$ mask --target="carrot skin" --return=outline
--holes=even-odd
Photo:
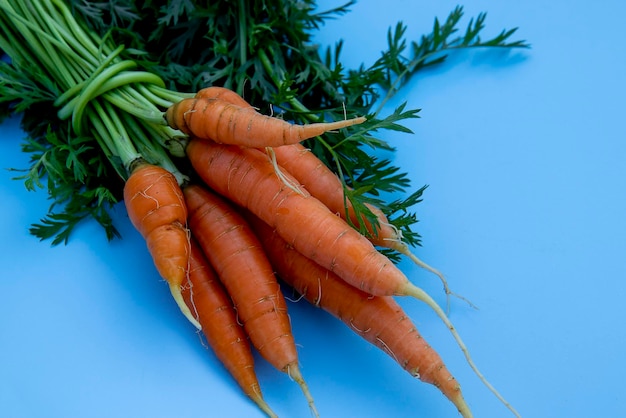
[[[272,147],[295,143],[320,135],[331,130],[335,130],[365,122],[363,117],[326,123],[317,123],[302,125],[295,125],[281,119],[261,114],[249,106],[241,106],[234,104],[230,101],[218,98],[203,97],[185,98],[166,109],[165,118],[170,127],[177,129],[188,135],[217,142],[255,148]]]
[[[145,239],[150,254],[157,255],[153,260],[157,269],[162,276],[167,278],[168,284],[176,286],[186,286],[189,256],[189,238],[187,229],[182,224],[177,223],[168,224],[155,228]]]
[[[185,301],[202,327],[203,332],[209,345],[217,357],[241,387],[246,395],[252,399],[269,417],[276,417],[264,400],[260,390],[260,386],[254,368],[254,360],[248,338],[238,320],[231,300],[212,267],[209,263],[196,241],[191,239],[191,247],[189,277],[189,286],[183,287],[182,293]]]
[[[199,329],[201,325],[197,322],[182,299],[181,288],[188,278],[187,273],[190,251],[188,235],[186,226],[187,212],[182,192],[174,176],[168,171],[160,167],[148,164],[140,164],[133,170],[124,187],[124,200],[128,215],[132,223],[145,240],[158,272],[168,283],[173,297],[182,312],[191,323]]]
[[[258,151],[192,139],[187,148],[187,153],[195,170],[210,187],[237,204],[246,208],[277,230],[281,236],[303,254],[337,274],[351,284],[371,294],[381,295],[406,294],[405,289],[410,286],[408,279],[388,258],[383,255],[365,238],[313,197],[299,194],[288,188],[276,177],[273,167],[264,154]]]
[[[136,168],[131,175],[125,185],[124,192],[124,199],[131,222],[142,236],[147,236],[155,227],[177,222],[184,226],[187,218],[187,211],[182,192],[174,176],[165,169],[148,164],[144,164]]]
[[[223,283],[233,301],[237,314],[253,344],[265,359],[279,370],[286,371],[288,364],[297,363],[297,353],[287,313],[287,308],[272,267],[266,257],[260,244],[245,220],[224,200],[199,185],[185,187],[184,194],[189,210],[189,223],[190,229]]]
[[[193,185],[185,187],[184,194],[189,211],[189,225],[200,246],[213,266],[233,301],[237,315],[253,345],[266,360],[277,369],[289,374],[299,385],[307,400],[312,413],[317,418],[318,413],[307,385],[300,372],[297,351],[285,300],[273,269],[258,239],[244,218],[235,210],[231,204],[216,194],[198,185]]]
[[[427,383],[435,385],[456,406],[464,418],[473,416],[462,396],[459,384],[447,369],[438,353],[427,343],[401,307],[391,296],[372,296],[349,285],[333,273],[313,262],[298,252],[278,235],[272,228],[251,214],[248,219],[256,232],[280,278],[293,288],[312,304],[325,310],[342,321],[353,331],[385,352],[410,374]]]

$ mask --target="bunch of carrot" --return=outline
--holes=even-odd
[[[57,216],[53,213],[30,231],[41,239],[57,235],[53,244],[67,239],[70,229],[87,215],[97,219],[111,237],[116,234],[103,207],[118,200],[104,180],[125,180],[124,200],[131,222],[141,234],[159,272],[184,316],[205,335],[208,343],[250,399],[271,418],[277,416],[263,398],[255,371],[253,348],[272,365],[298,383],[314,417],[319,413],[301,371],[295,340],[279,280],[293,287],[303,298],[333,314],[363,338],[383,350],[413,376],[438,387],[465,418],[473,416],[458,385],[440,357],[422,337],[394,297],[408,296],[426,303],[444,322],[479,378],[518,417],[517,413],[477,370],[461,338],[443,310],[424,290],[412,284],[380,248],[397,251],[440,277],[447,295],[452,295],[442,274],[412,255],[399,230],[373,205],[352,205],[344,182],[300,142],[366,121],[364,117],[298,126],[274,117],[263,115],[230,89],[211,87],[189,94],[166,88],[166,81],[151,71],[139,70],[134,57],[148,52],[115,44],[115,30],[100,36],[75,14],[72,3],[61,0],[0,0],[0,52],[9,55],[11,66],[3,62],[0,104],[9,103],[12,113],[24,112],[32,130],[28,148],[33,156],[31,168],[22,178],[31,186],[46,183],[54,205],[64,204],[66,209]],[[413,71],[443,60],[446,56],[432,57],[439,50],[481,46],[524,46],[524,42],[505,43],[512,30],[484,43],[477,37],[484,15],[469,25],[466,36],[447,42],[462,14],[458,7],[443,25],[435,21],[433,39],[423,38],[424,49],[407,66],[395,45],[390,44],[393,60]],[[409,73],[396,74],[393,79],[382,76],[377,63],[369,71],[380,75],[360,86],[365,94],[374,83],[394,86]],[[254,52],[267,70],[272,64],[262,47]],[[238,19],[241,47],[248,41],[243,18]],[[400,40],[403,29],[399,24],[393,42]],[[274,71],[266,71],[278,86],[279,77]],[[395,73],[394,65],[385,63],[385,73]],[[245,2],[239,2],[241,16],[247,14]],[[248,66],[244,49],[240,70]],[[296,51],[287,41],[284,51]],[[409,118],[415,111],[396,115]]]
[[[472,416],[458,384],[434,349],[421,337],[415,326],[395,300],[393,296],[411,296],[428,304],[446,324],[461,347],[470,365],[484,382],[512,412],[517,413],[484,378],[476,368],[458,334],[442,310],[427,293],[413,284],[376,246],[384,246],[408,253],[399,235],[377,208],[370,207],[379,220],[375,225],[358,218],[345,198],[342,183],[336,175],[299,143],[328,131],[364,122],[364,118],[301,126],[261,114],[232,91],[211,86],[171,106],[164,115],[169,126],[188,135],[186,154],[193,168],[190,181],[180,182],[167,170],[140,160],[133,165],[124,190],[125,202],[131,221],[145,239],[158,271],[169,284],[173,297],[183,313],[204,334],[216,354],[250,398],[270,417],[276,416],[264,400],[255,374],[251,346],[276,368],[286,373],[300,385],[314,416],[319,416],[312,396],[300,371],[295,341],[278,278],[291,286],[305,298],[340,319],[361,336],[387,353],[412,375],[439,388],[465,418]],[[360,233],[352,225],[366,222],[367,236]]]

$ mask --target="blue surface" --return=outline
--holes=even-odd
[[[626,128],[622,114],[626,106],[626,56],[624,46],[624,2],[527,1],[523,2],[484,0],[465,5],[467,18],[486,10],[488,33],[519,25],[519,36],[533,43],[532,50],[507,54],[479,51],[455,55],[449,63],[416,79],[388,108],[408,99],[409,106],[422,108],[422,118],[409,123],[416,135],[390,134],[388,138],[398,149],[396,162],[411,174],[415,187],[431,185],[417,211],[425,246],[417,254],[446,273],[452,289],[480,306],[478,311],[453,298],[451,317],[483,373],[525,417],[546,418],[622,417],[626,402],[620,391],[626,370],[623,354],[626,337],[622,323],[626,313],[626,198]],[[49,204],[45,192],[30,193],[3,168],[27,166],[27,158],[18,147],[23,135],[14,119],[0,125],[0,192],[3,215],[0,221],[0,247],[4,268],[0,285],[0,416],[13,418],[182,417],[259,417],[263,415],[243,395],[175,307],[163,282],[158,279],[144,245],[120,207],[115,220],[125,239],[107,243],[97,224],[83,223],[67,247],[51,248],[28,234],[28,225],[43,216]],[[301,302],[289,304],[303,369],[322,417],[456,417],[456,411],[435,389],[411,378],[382,353],[326,314]],[[324,45],[345,39],[344,60],[351,67],[374,60],[384,45],[387,28],[402,19],[415,37],[430,31],[434,16],[444,17],[457,3],[389,0],[382,9],[379,2],[361,2],[347,15],[328,24],[317,39]],[[430,311],[416,302],[402,300],[402,304],[459,380],[476,418],[512,417],[473,374],[445,327]],[[267,401],[282,417],[311,417],[297,385],[259,359],[258,372]],[[443,303],[440,285],[434,277],[404,261],[402,269]],[[324,0],[321,5],[336,5],[342,2]]]

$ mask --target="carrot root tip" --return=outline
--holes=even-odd
[[[368,119],[365,117],[354,117],[356,118],[340,120],[332,122],[327,122],[322,124],[325,126],[324,131],[328,132],[337,130],[364,123]]]
[[[313,398],[305,381],[302,375],[300,370],[297,365],[292,364],[287,367],[287,373],[300,387],[307,400],[312,414],[315,418],[319,418],[319,414],[315,405]]]
[[[465,401],[462,397],[463,396],[459,396],[460,399],[455,400],[454,403],[462,417],[465,418],[473,418],[473,414],[469,408],[469,407]]]
[[[179,285],[174,284],[170,284],[170,291],[174,300],[178,306],[185,317],[199,330],[203,329],[198,321],[195,317],[194,317],[189,308],[185,302],[183,298],[181,290]]]
[[[263,397],[259,395],[257,396],[251,396],[252,401],[269,417],[267,418],[278,418],[278,415],[274,412],[263,398]]]

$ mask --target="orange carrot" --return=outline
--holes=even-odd
[[[193,185],[184,188],[184,194],[189,211],[189,225],[191,230],[228,292],[234,304],[237,315],[253,345],[266,360],[279,370],[288,373],[301,387],[315,416],[317,412],[311,395],[299,369],[297,352],[285,301],[272,268],[258,240],[243,217],[225,200],[201,186]]]
[[[268,146],[278,146],[299,142],[322,134],[328,131],[339,129],[364,122],[366,118],[362,117],[334,122],[297,125],[289,123],[281,119],[261,114],[251,107],[247,106],[240,106],[220,98],[211,98],[202,97],[184,99],[168,108],[164,116],[169,126],[191,136],[204,139],[209,139],[219,143],[234,144],[242,146],[260,148]]]
[[[266,224],[251,214],[249,219],[278,275],[282,279],[312,304],[325,310],[344,322],[353,331],[388,354],[409,373],[423,381],[435,385],[456,406],[463,417],[470,418],[472,414],[462,395],[459,384],[450,373],[437,353],[422,337],[410,319],[395,300],[391,297],[372,296],[349,285],[333,273],[310,260],[295,250]]]
[[[336,274],[348,283],[370,294],[381,296],[404,295],[413,297],[427,304],[446,325],[462,351],[469,365],[480,379],[503,403],[508,404],[476,367],[458,332],[439,305],[425,291],[411,283],[403,273],[386,257],[375,249],[372,243],[332,212],[314,197],[300,194],[286,187],[275,174],[272,164],[257,150],[225,145],[207,141],[192,139],[187,147],[187,154],[196,172],[211,188],[235,203],[246,208],[273,228],[279,235],[299,252]]]
[[[446,295],[452,294],[448,286],[447,281],[442,273],[424,262],[411,252],[408,246],[402,239],[401,231],[391,224],[384,213],[377,207],[370,204],[365,204],[377,219],[377,224],[373,225],[363,214],[359,219],[350,200],[345,197],[344,186],[338,176],[333,172],[318,158],[311,151],[300,144],[293,144],[274,148],[273,151],[276,159],[276,163],[282,167],[288,172],[314,196],[324,203],[330,210],[345,219],[350,219],[351,223],[356,226],[363,225],[367,232],[367,237],[374,245],[395,250],[408,257],[419,266],[437,275],[443,284]]]
[[[192,239],[191,244],[189,275],[190,285],[183,287],[182,292],[185,301],[202,327],[203,332],[209,345],[213,350],[215,354],[248,396],[271,418],[277,417],[264,400],[260,390],[260,386],[254,370],[254,360],[248,338],[242,326],[238,323],[236,313],[230,298],[196,241]]]
[[[211,86],[200,90],[196,93],[195,97],[200,98],[221,99],[226,101],[231,104],[245,108],[253,108],[250,104],[238,94],[232,90],[223,87],[215,86]],[[278,165],[273,147],[265,147],[265,151],[272,162],[276,173],[287,186],[299,193],[303,193],[303,192],[299,185],[289,179],[287,175],[284,174]]]
[[[172,296],[182,312],[191,323],[200,330],[201,326],[191,313],[184,301],[181,292],[181,286],[186,285],[188,279],[189,249],[189,235],[186,227],[187,211],[182,192],[175,178],[169,171],[157,166],[139,162],[133,168],[124,188],[124,201],[130,220],[134,226],[144,238],[159,274],[168,282]]]

